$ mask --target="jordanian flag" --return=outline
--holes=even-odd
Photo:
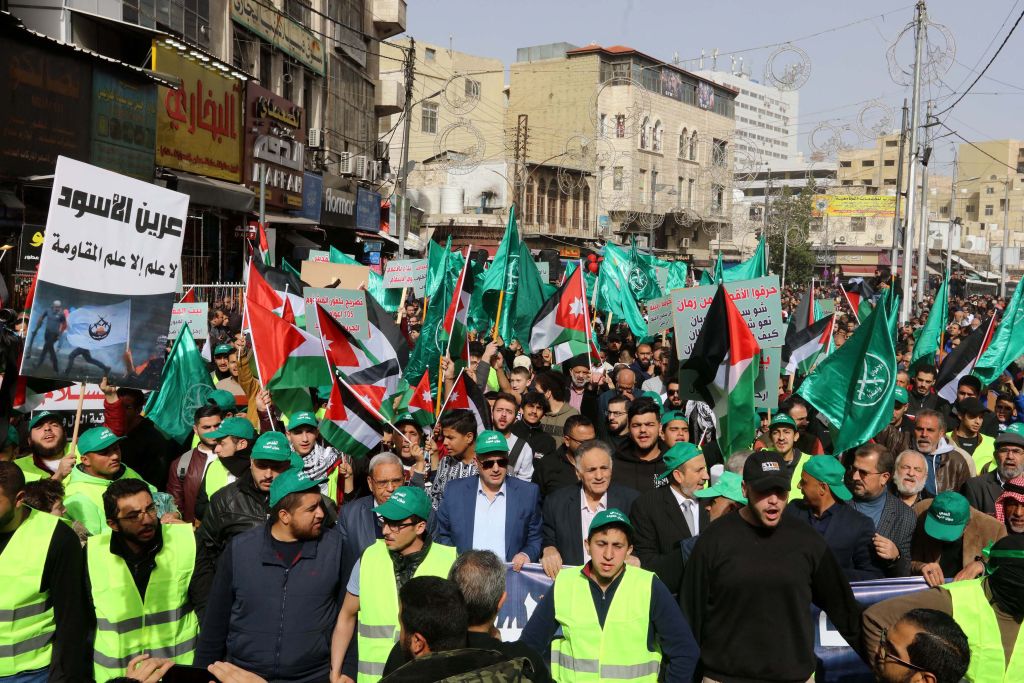
[[[326,441],[341,452],[354,457],[364,457],[380,444],[381,439],[383,418],[360,400],[347,384],[339,379],[331,382],[331,391],[320,428],[320,432]]]
[[[845,287],[841,285],[842,290],[845,298],[859,325],[866,320],[872,310],[872,306],[870,300],[875,296],[875,291],[871,285],[863,278],[857,277],[849,280]]]
[[[267,389],[302,388],[325,386],[330,383],[331,378],[320,341],[313,335],[290,323],[263,307],[247,301],[247,312],[254,352],[261,381]]]
[[[754,407],[754,386],[759,367],[760,348],[756,340],[723,286],[719,285],[690,356],[681,367],[681,381],[692,380],[692,390],[712,407],[719,423],[718,441],[722,454],[749,448],[755,437],[758,420]]]
[[[490,412],[488,404],[479,387],[467,375],[464,367],[460,372],[455,381],[452,389],[441,408],[438,418],[446,412],[451,410],[462,409],[468,410],[474,414],[477,423],[478,433],[491,428]]]
[[[557,290],[555,294],[546,301],[534,319],[529,343],[531,349],[552,348],[554,355],[554,363],[559,364],[581,353],[587,352],[590,326],[588,306],[586,302],[582,268],[576,268]]]
[[[468,335],[468,316],[474,288],[474,281],[469,272],[469,262],[468,257],[460,273],[443,321],[443,328],[448,337],[447,350],[449,355],[454,359],[469,360],[468,348],[469,344]]]
[[[806,376],[824,354],[827,354],[831,343],[834,319],[834,314],[830,314],[809,326],[795,332],[791,326],[782,351],[782,358],[786,363],[785,374],[792,375],[799,373]]]
[[[408,389],[401,403],[404,412],[406,412],[422,427],[432,426],[436,422],[434,414],[435,407],[429,373],[425,371],[417,385]]]

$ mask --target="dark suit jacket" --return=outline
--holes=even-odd
[[[539,559],[542,539],[542,523],[539,502],[539,490],[536,485],[508,476],[505,481],[506,510],[505,531],[506,561],[511,561],[516,554],[524,552],[533,563]],[[472,549],[475,521],[475,509],[479,477],[469,477],[448,482],[441,504],[436,512],[434,538],[437,542],[456,547],[459,553]]]
[[[988,515],[995,515],[995,501],[1003,492],[1003,488],[998,479],[995,471],[991,471],[984,474],[968,479],[962,487],[960,492],[965,496],[972,507]]]
[[[823,537],[838,561],[840,567],[850,581],[854,581],[884,578],[884,571],[872,562],[874,526],[870,518],[845,504],[838,502],[830,509],[831,517]],[[792,516],[806,523],[810,523],[812,512],[803,499],[793,501],[786,506],[784,514]]]
[[[666,485],[640,495],[634,502],[629,517],[634,526],[634,553],[640,558],[642,568],[655,572],[666,586],[680,586],[684,566],[680,542],[691,537],[691,533],[670,486]],[[704,530],[710,523],[709,515],[702,505],[698,505],[699,511],[699,529]]]
[[[585,531],[582,527],[581,508],[581,484],[573,487],[564,487],[556,490],[543,500],[543,547],[555,546],[561,556],[563,565],[570,566],[579,566],[584,564],[582,541]],[[611,484],[607,493],[607,508],[617,508],[627,513],[640,493],[630,488]]]
[[[887,491],[885,504],[878,524],[876,528],[876,533],[892,541],[900,551],[900,557],[894,561],[885,560],[879,557],[872,548],[872,559],[875,565],[882,570],[887,577],[901,577],[910,575],[910,566],[911,542],[916,524],[916,516],[912,508],[903,503],[900,499]]]
[[[342,532],[344,540],[342,557],[341,578],[346,585],[355,562],[360,558],[364,550],[377,540],[377,523],[372,508],[376,505],[373,496],[365,496],[340,506],[338,520],[338,529]]]

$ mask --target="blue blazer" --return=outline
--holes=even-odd
[[[542,543],[542,520],[539,502],[539,486],[508,476],[505,481],[506,509],[505,531],[506,561],[511,562],[515,555],[521,552],[526,554],[531,562],[539,561]],[[434,521],[434,540],[445,545],[455,546],[459,553],[472,549],[476,500],[479,477],[468,477],[448,482]]]

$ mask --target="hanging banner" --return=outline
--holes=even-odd
[[[96,381],[107,375],[113,385],[146,389],[159,385],[171,312],[175,297],[189,196],[61,156],[57,162],[21,374],[49,379]]]
[[[281,10],[262,0],[231,0],[230,12],[232,20],[256,34],[280,50],[307,66],[320,76],[325,74],[325,54],[322,40]]]
[[[785,328],[781,310],[781,296],[778,276],[770,275],[762,278],[725,283],[726,291],[747,323],[762,349],[780,347],[784,344]],[[717,290],[717,284],[672,290],[673,320],[678,358],[682,360],[689,358],[692,347],[698,336],[708,309]]]
[[[405,259],[403,260],[392,260],[388,262],[384,275],[383,284],[384,289],[400,289],[408,287],[412,288],[417,297],[424,296],[428,266],[427,259]]]

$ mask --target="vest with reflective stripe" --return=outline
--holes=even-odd
[[[1024,627],[1020,630],[1010,659],[1009,666],[1005,667],[1006,660],[1000,632],[994,610],[986,598],[981,584],[982,578],[945,584],[942,588],[951,594],[954,619],[967,636],[971,654],[966,680],[975,683],[1019,682],[1024,680]]]
[[[552,642],[551,671],[553,680],[560,682],[582,682],[616,680],[640,681],[653,683],[657,681],[662,657],[659,648],[652,652],[648,648],[648,629],[650,621],[651,590],[654,573],[628,565],[607,612],[603,629],[599,622],[588,578],[578,569],[566,569],[559,573],[555,581],[553,595],[556,620],[562,630],[563,637]]]
[[[384,541],[378,540],[366,549],[361,557],[359,578],[360,602],[357,630],[358,658],[358,683],[373,683],[382,677],[385,664],[399,633],[398,624],[399,607],[397,586],[394,576],[394,566]],[[449,570],[456,559],[457,553],[455,548],[434,542],[413,576],[432,576],[447,578]]]
[[[802,492],[799,488],[799,484],[804,464],[812,457],[810,454],[800,453],[799,458],[793,472],[791,479],[791,485],[789,499],[790,501],[803,498]]]
[[[979,442],[971,456],[976,466],[976,470],[979,475],[991,471],[995,466],[995,457],[994,438],[983,435],[979,435]]]
[[[0,676],[12,676],[21,672],[45,668],[50,664],[55,627],[54,614],[49,594],[40,592],[41,577],[54,530],[61,521],[56,516],[32,510],[14,533],[0,556],[0,583],[4,587],[0,593]]]
[[[208,500],[212,499],[212,495],[229,484],[228,480],[229,472],[218,457],[211,461],[204,475],[204,489]]]
[[[94,671],[96,681],[105,681],[123,675],[131,658],[143,652],[183,664],[192,664],[197,639],[198,620],[188,599],[187,591],[195,564],[196,548],[191,525],[162,525],[163,547],[155,558],[156,565],[151,574],[143,601],[124,560],[110,551],[111,535],[92,536],[87,543],[87,563],[96,615],[96,636],[94,646]]]

